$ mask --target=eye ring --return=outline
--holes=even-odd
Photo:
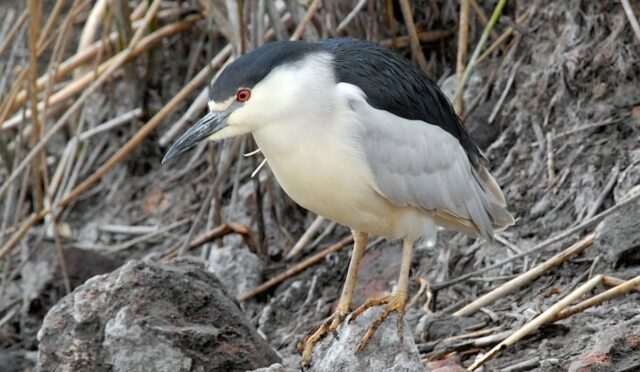
[[[251,90],[248,88],[242,88],[238,90],[236,94],[236,100],[239,102],[244,102],[248,100],[251,96]]]

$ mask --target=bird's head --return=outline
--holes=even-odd
[[[304,109],[310,91],[318,91],[318,83],[333,83],[330,72],[323,74],[321,70],[328,65],[323,59],[321,47],[316,44],[301,42],[278,42],[265,45],[239,58],[225,68],[209,88],[209,112],[181,136],[168,151],[163,159],[163,163],[192,148],[200,142],[206,139],[214,141],[253,132],[270,123],[285,122],[298,110]],[[317,79],[321,75],[327,75],[324,79]]]

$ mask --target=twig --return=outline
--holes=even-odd
[[[355,17],[362,9],[367,3],[368,0],[359,0],[358,2],[350,12],[340,23],[336,29],[335,33],[338,35],[342,33]]]
[[[85,141],[94,136],[100,133],[110,130],[119,126],[127,123],[134,119],[139,118],[144,114],[141,108],[136,108],[104,123],[96,126],[86,131],[81,133],[79,137],[79,141]]]
[[[76,54],[80,53],[84,49],[88,47],[93,41],[100,25],[102,19],[107,7],[107,0],[97,0],[91,10],[86,20],[79,40]]]
[[[118,36],[117,32],[113,32],[102,40],[97,41],[81,50],[58,65],[54,73],[47,72],[37,80],[37,90],[39,92],[49,85],[57,82],[75,70],[79,67],[92,61],[95,57],[109,49],[115,47]],[[134,51],[134,56],[145,51],[144,44],[149,44],[147,48],[156,44],[151,42],[153,39],[160,41],[170,36],[174,33],[184,31],[182,27],[175,28],[188,20],[181,22],[170,24],[159,29],[149,35],[139,42],[139,52]],[[12,101],[9,111],[13,111],[25,103],[27,98],[27,94],[26,90],[20,90]],[[8,124],[4,122],[1,129],[8,129],[16,126],[18,124]],[[142,22],[137,21],[133,24],[136,29]],[[200,18],[193,16],[194,20]]]
[[[210,66],[214,68],[218,67],[230,56],[232,47],[229,45],[222,49],[209,65],[206,66],[177,94],[132,137],[95,172],[67,194],[64,198],[60,200],[60,207],[65,206],[75,200],[78,196],[86,191],[94,184],[101,179],[103,175],[127,156],[131,150],[149,135],[168,115],[172,113],[181,102],[195,89],[203,84],[206,80],[208,76]],[[22,224],[20,228],[5,245],[0,251],[0,259],[4,257],[11,252],[31,227],[49,213],[49,209],[47,208],[33,214]]]
[[[414,20],[413,19],[413,14],[408,0],[399,0],[400,7],[402,12],[406,27],[409,35],[411,48],[413,57],[417,60],[419,66],[424,73],[429,74],[429,67],[425,56],[420,45],[420,41]]]
[[[552,186],[556,182],[555,163],[553,148],[553,142],[552,138],[553,131],[546,132],[546,142],[547,164],[547,178],[548,188]],[[590,217],[594,215],[588,216]]]
[[[322,3],[322,0],[313,0],[308,9],[306,13],[296,28],[290,39],[292,42],[301,38],[308,25],[318,9]]]
[[[4,122],[12,107],[12,103],[23,85],[24,79],[26,79],[28,71],[28,67],[21,70],[17,75],[9,94],[7,94],[5,99],[0,106],[0,123]],[[75,0],[72,7],[69,13],[70,13],[64,23],[63,28],[68,25],[70,21],[74,19],[77,14],[82,10],[85,5],[89,3],[89,0],[79,1]],[[52,34],[51,38],[41,39],[42,43],[38,43],[37,53],[38,57],[47,47],[54,38]]]
[[[612,276],[604,275],[603,278],[603,284],[607,286],[614,287],[619,285],[625,282],[626,281]],[[635,291],[640,293],[640,286],[639,286],[634,289]]]
[[[16,35],[24,23],[27,19],[28,15],[28,9],[25,9],[18,19],[9,31],[4,37],[2,45],[0,45],[0,57],[2,54],[9,44],[10,45]]]
[[[38,99],[37,92],[35,88],[38,71],[37,48],[39,33],[40,16],[42,4],[37,0],[28,0],[29,20],[29,36],[28,40],[29,54],[29,73],[28,86],[32,110],[35,114],[31,115],[32,125],[32,147],[39,143],[41,130],[39,119],[36,111],[34,111],[37,106]],[[35,156],[32,160],[31,169],[33,178],[32,182],[34,203],[37,210],[42,209],[44,197],[43,190],[41,172],[41,164],[42,156]]]
[[[519,59],[512,67],[512,69],[504,89],[494,107],[488,119],[487,118],[489,125],[494,121],[502,106],[507,97],[509,91],[512,85],[515,80],[515,76],[520,65],[523,59]]]
[[[185,31],[193,26],[198,17],[195,17],[188,20],[178,22],[161,28],[150,34],[130,48],[126,49],[98,66],[95,71],[89,71],[54,94],[45,102],[41,101],[38,105],[39,110],[44,109],[45,103],[49,105],[56,105],[72,97],[82,91],[81,97],[76,102],[81,99],[87,90],[91,90],[91,87],[104,76],[109,76],[123,64],[136,58],[153,46],[159,43],[167,37],[180,32]],[[11,123],[7,122],[2,123],[2,129],[6,129],[16,125],[15,120]],[[27,111],[27,116],[31,116],[31,111]]]
[[[431,31],[426,31],[418,33],[418,37],[421,43],[429,43],[433,42],[453,36],[455,32],[448,30],[435,30]],[[403,48],[410,45],[410,36],[399,36],[393,39],[386,39],[379,42],[381,46],[389,48],[393,46],[395,48]]]
[[[433,285],[433,290],[439,290],[464,281],[472,277],[502,266],[516,260],[541,251],[553,244],[563,240],[572,235],[580,232],[598,223],[606,217],[616,212],[621,208],[629,204],[640,200],[640,192],[628,198],[595,216],[572,228],[566,230],[538,244],[529,250],[478,270],[471,272],[454,279],[441,283]],[[0,258],[2,257],[0,251]]]
[[[619,165],[616,164],[611,171],[608,179],[605,185],[600,193],[590,208],[585,217],[585,219],[588,219],[595,215],[598,210],[603,203],[606,198],[612,190],[618,180],[619,169]]]
[[[85,89],[81,95],[75,102],[52,127],[46,135],[33,147],[29,153],[7,179],[0,189],[0,196],[2,196],[10,183],[14,182],[17,177],[23,172],[29,162],[39,155],[51,139],[67,122],[71,117],[83,104],[90,95],[116,70],[124,64],[131,54],[135,46],[141,38],[159,7],[161,0],[154,0],[150,10],[145,17],[144,24],[135,33],[128,48],[116,57],[106,69],[103,74],[94,81],[89,87]]]
[[[460,8],[458,36],[458,43],[456,63],[456,74],[458,86],[452,100],[454,103],[455,110],[458,115],[462,115],[464,107],[463,96],[464,87],[465,83],[464,79],[465,71],[465,65],[467,57],[469,30],[469,11],[470,7],[469,0],[460,0]]]
[[[457,311],[452,315],[457,316],[468,316],[474,313],[481,308],[486,306],[514,291],[526,284],[534,280],[540,276],[545,272],[559,265],[568,259],[578,254],[587,248],[591,246],[595,238],[595,234],[591,233],[576,243],[546,261],[517,277],[505,283]]]
[[[303,271],[307,268],[321,262],[324,258],[330,254],[337,253],[348,245],[353,242],[353,238],[351,235],[318,253],[306,259],[287,270],[283,273],[278,275],[239,297],[238,301],[243,302],[267,290],[289,278]]]
[[[245,225],[237,223],[226,223],[212,229],[197,237],[189,244],[189,248],[192,249],[196,248],[206,243],[219,238],[225,235],[232,233],[240,234],[247,245],[252,252],[257,252],[257,244],[251,233],[251,229]]]
[[[290,259],[297,255],[307,246],[309,242],[321,227],[325,220],[322,216],[317,216],[309,227],[291,249],[285,258]]]
[[[583,311],[591,307],[599,305],[604,302],[623,295],[633,290],[638,290],[638,286],[640,286],[640,276],[636,276],[635,278],[628,280],[608,290],[590,298],[575,305],[567,307],[556,315],[554,321],[557,321],[568,317]]]
[[[181,226],[189,222],[189,218],[187,218],[175,222],[169,225],[159,228],[156,230],[121,243],[117,245],[113,246],[107,248],[109,253],[113,253],[122,251],[136,245],[148,240],[154,237],[165,233]]]
[[[225,162],[221,165],[221,169],[216,176],[208,191],[206,196],[200,207],[185,239],[177,254],[179,255],[183,255],[188,251],[190,244],[192,238],[201,221],[207,207],[210,207],[212,198],[216,193],[223,178],[229,171],[232,165],[235,155],[239,148],[242,138],[237,136],[233,141],[229,155]]]
[[[598,275],[581,286],[522,327],[506,339],[497,345],[479,359],[474,362],[468,369],[474,371],[491,359],[499,355],[502,351],[511,346],[526,336],[534,332],[541,326],[553,321],[557,314],[577,299],[598,285],[602,280],[602,275]]]
[[[509,372],[529,370],[539,365],[540,363],[540,358],[541,357],[537,356],[536,357],[529,359],[523,361],[503,368],[498,371],[500,372]]]
[[[640,25],[628,0],[620,0],[624,10],[625,14],[626,15],[633,30],[639,42],[640,42]]]
[[[508,27],[485,51],[485,52],[480,55],[476,61],[476,65],[482,62],[509,37],[513,33],[514,29],[513,27]],[[534,10],[534,6],[528,8],[525,12],[518,17],[516,21],[519,24],[523,23],[526,19],[530,17]]]

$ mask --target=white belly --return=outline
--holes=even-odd
[[[308,137],[303,130],[298,133],[291,133],[293,124],[285,126],[270,126],[252,134],[268,162],[280,185],[291,198],[306,209],[354,229],[395,239],[411,236],[417,238],[432,230],[432,219],[425,213],[413,207],[398,207],[376,192],[372,176],[364,159],[359,156],[358,151],[348,144],[341,134],[328,131]],[[296,139],[291,141],[281,140],[286,137]],[[280,131],[288,130],[286,135]]]

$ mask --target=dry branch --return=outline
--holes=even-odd
[[[469,0],[460,0],[460,7],[459,28],[458,33],[458,46],[456,62],[456,74],[459,87],[454,98],[454,107],[457,114],[462,115],[464,106],[463,99],[463,78],[465,70],[465,65],[467,57],[467,51],[469,31],[469,11],[470,7]]]
[[[254,289],[239,297],[238,301],[245,301],[267,290],[289,278],[303,271],[307,268],[321,262],[324,258],[330,254],[337,253],[349,244],[353,242],[353,238],[351,235],[345,238],[331,246],[299,263],[282,273],[260,285]]]
[[[291,41],[299,40],[302,36],[307,27],[311,21],[311,20],[321,5],[323,0],[313,0],[306,13],[301,21],[297,26],[294,32],[290,38]]]
[[[488,361],[497,356],[505,349],[512,346],[517,342],[526,336],[536,331],[542,325],[552,322],[558,313],[568,306],[574,301],[598,285],[602,280],[602,275],[598,275],[587,282],[529,322],[517,331],[493,348],[479,359],[474,362],[468,369],[473,372]]]
[[[583,311],[591,307],[599,305],[604,302],[623,295],[634,290],[639,290],[638,286],[640,286],[640,276],[636,276],[635,278],[625,281],[610,289],[577,304],[566,308],[556,315],[554,321],[561,320]],[[603,283],[605,277],[603,275]]]
[[[433,289],[437,290],[445,288],[454,284],[459,283],[490,270],[503,266],[508,263],[544,250],[553,244],[563,240],[596,224],[606,217],[616,212],[628,204],[633,203],[640,199],[640,192],[628,198],[593,217],[584,221],[576,226],[566,230],[538,244],[531,249],[520,254],[515,255],[503,260],[487,266],[483,268],[463,275],[448,281],[432,285]]]
[[[307,246],[311,239],[317,232],[323,224],[325,220],[322,216],[317,216],[310,226],[290,250],[286,257],[288,259],[296,256]]]
[[[595,238],[595,234],[591,233],[568,248],[532,269],[515,278],[486,294],[454,313],[455,316],[467,316],[471,315],[481,308],[488,305],[501,298],[513,292],[524,285],[531,282],[540,276],[545,272],[557,266],[591,246]]]
[[[412,53],[422,71],[429,75],[429,67],[425,56],[420,45],[420,41],[414,20],[413,19],[413,14],[408,0],[400,0],[399,2],[405,23],[408,31]]]

